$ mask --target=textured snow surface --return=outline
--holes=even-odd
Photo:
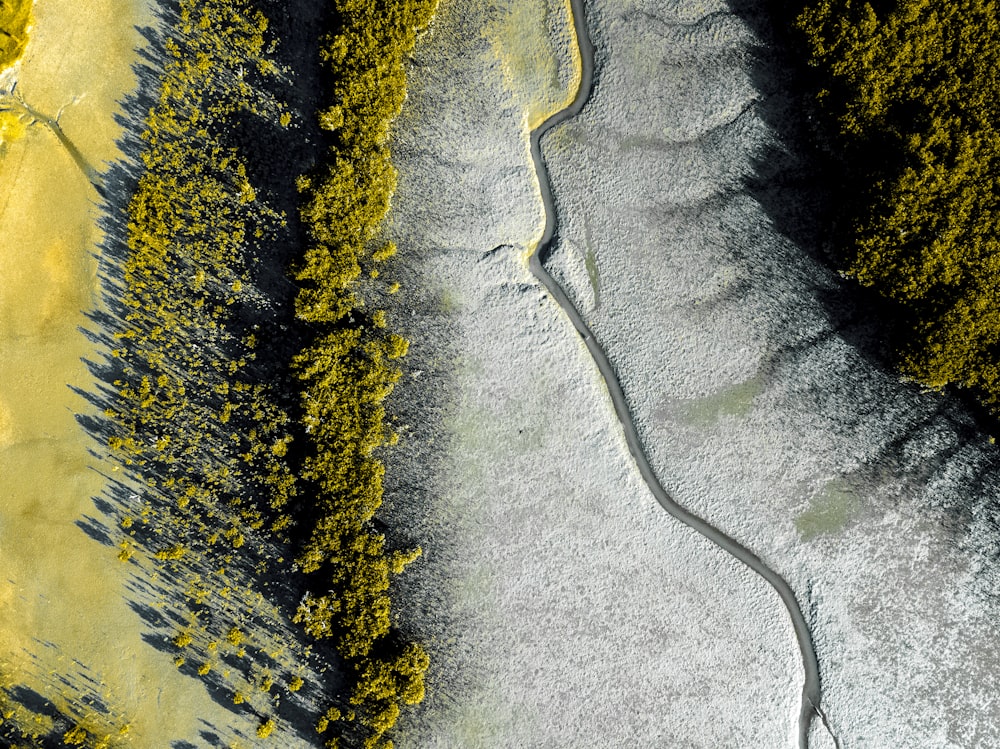
[[[404,251],[422,259],[418,270],[406,270],[395,319],[413,340],[406,379],[397,392],[404,446],[397,457],[405,463],[390,480],[390,505],[407,521],[425,556],[404,575],[408,603],[400,620],[417,622],[434,658],[427,701],[398,741],[401,747],[744,747],[766,749],[794,745],[801,677],[799,655],[786,612],[767,583],[664,513],[638,478],[596,367],[570,323],[528,272],[523,256],[544,219],[527,148],[523,97],[512,96],[472,3],[445,2],[432,30],[419,46],[394,152],[401,179],[394,209],[394,230]],[[419,477],[435,491],[422,497]]]
[[[824,682],[824,706],[843,747],[1000,747],[1000,658],[997,601],[997,474],[1000,456],[954,399],[922,393],[862,353],[872,333],[841,308],[843,281],[815,260],[816,248],[795,237],[796,192],[782,181],[801,166],[782,138],[783,72],[744,19],[722,2],[596,0],[587,6],[599,58],[594,96],[580,117],[551,133],[543,144],[559,208],[561,240],[548,264],[584,313],[619,371],[655,468],[675,498],[751,548],[790,582],[812,624]],[[412,484],[395,477],[393,500],[427,553],[407,582],[411,621],[425,622],[435,660],[428,700],[401,745],[416,747],[793,747],[801,673],[787,615],[765,583],[665,515],[638,481],[596,370],[569,324],[524,268],[523,255],[543,219],[527,153],[524,112],[510,94],[473,3],[446,2],[432,32],[419,49],[396,150],[401,176],[394,221],[401,243],[424,260],[406,279],[398,313],[414,340],[409,386],[423,405],[405,405]],[[812,747],[833,746],[817,720]],[[422,510],[404,509],[413,492],[422,496]]]
[[[797,193],[781,186],[798,164],[781,139],[781,70],[726,4],[600,1],[589,4],[600,58],[594,96],[583,114],[544,141],[559,210],[563,239],[550,264],[577,302],[617,367],[658,473],[675,498],[755,550],[792,585],[812,623],[823,679],[825,708],[843,747],[1000,747],[997,721],[1000,697],[996,587],[997,448],[989,444],[955,400],[921,392],[862,355],[865,327],[835,321],[845,317],[825,300],[842,298],[843,281],[817,263],[813,247],[791,241],[798,227],[790,219]],[[781,201],[784,214],[774,219],[764,207]],[[600,282],[595,300],[593,267]]]

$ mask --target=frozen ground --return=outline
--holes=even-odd
[[[798,199],[784,179],[798,168],[794,153],[782,153],[781,71],[726,3],[598,0],[588,5],[599,58],[594,96],[582,115],[544,141],[562,226],[562,241],[551,263],[615,363],[659,475],[676,499],[755,550],[791,583],[811,620],[824,682],[824,705],[843,747],[1000,747],[996,716],[1000,700],[996,583],[997,452],[955,400],[920,392],[862,355],[868,331],[828,305],[844,283],[812,259],[817,248],[786,238],[800,234],[787,204],[778,215],[763,208]],[[755,3],[741,2],[744,17],[754,21]]]
[[[409,603],[400,620],[422,626],[434,659],[427,701],[398,744],[405,747],[594,747],[641,746],[769,749],[794,745],[802,673],[787,613],[772,590],[740,564],[667,516],[640,482],[596,369],[572,326],[525,268],[524,254],[539,234],[543,216],[527,148],[527,126],[538,115],[503,54],[503,44],[524,43],[492,35],[506,13],[527,13],[523,2],[482,5],[445,1],[429,35],[419,45],[393,155],[401,173],[392,229],[409,257],[420,260],[401,270],[403,286],[395,318],[413,339],[406,382],[397,395],[405,447],[394,456],[390,505],[410,526],[426,555],[404,575]],[[549,53],[560,65],[573,63],[558,47]],[[564,5],[552,3],[550,18]]]

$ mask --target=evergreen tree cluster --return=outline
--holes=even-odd
[[[995,412],[1000,405],[1000,239],[997,228],[1000,163],[1000,47],[1000,21],[997,4],[991,0],[819,0],[799,9],[797,24],[815,74],[819,111],[833,125],[833,141],[846,175],[844,215],[837,240],[844,244],[846,273],[890,300],[899,313],[906,336],[900,347],[903,373],[932,388],[951,384],[970,389]]]

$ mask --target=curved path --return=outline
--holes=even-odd
[[[637,431],[616,373],[606,354],[565,292],[545,269],[542,261],[550,250],[556,233],[557,219],[552,191],[540,146],[541,137],[554,127],[578,115],[588,100],[593,86],[594,64],[594,48],[589,36],[584,11],[584,0],[570,0],[582,64],[582,80],[576,96],[569,106],[547,118],[530,135],[530,148],[545,209],[546,221],[543,234],[529,261],[529,269],[539,279],[570,318],[592,355],[608,388],[617,415],[622,424],[628,447],[644,480],[661,506],[672,516],[693,529],[742,562],[766,580],[778,594],[789,612],[801,653],[804,669],[804,679],[799,720],[799,749],[808,749],[810,727],[814,715],[819,716],[838,748],[839,744],[820,706],[821,692],[818,663],[808,626],[794,593],[788,583],[751,551],[737,541],[675,502],[663,488],[652,469]]]

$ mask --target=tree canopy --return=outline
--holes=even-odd
[[[807,4],[796,20],[817,74],[819,110],[835,124],[835,138],[851,182],[860,198],[847,204],[849,215],[841,241],[846,254],[845,272],[899,305],[909,334],[899,345],[903,373],[935,389],[951,384],[972,389],[994,411],[1000,406],[1000,245],[997,228],[1000,163],[1000,46],[1000,17],[994,0],[890,0],[875,3],[852,0],[822,0]]]

